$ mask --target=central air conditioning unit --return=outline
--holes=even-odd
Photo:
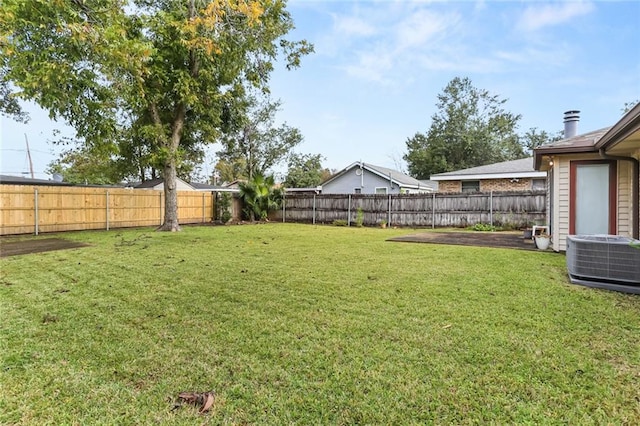
[[[580,235],[580,236],[567,236],[566,260],[568,272],[572,283],[618,291],[640,294],[640,241],[623,236],[611,235]]]

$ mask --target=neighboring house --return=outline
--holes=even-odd
[[[548,222],[552,235],[552,246],[555,251],[566,251],[566,236],[601,234],[622,235],[638,239],[640,226],[639,177],[640,143],[640,104],[638,104],[611,127],[577,135],[577,110],[565,114],[565,139],[535,148],[535,168],[548,174],[550,192],[547,205]],[[574,121],[566,120],[569,113],[573,114]]]
[[[533,157],[521,159],[497,163],[460,170],[431,175],[431,180],[439,182],[438,191],[446,193],[456,193],[502,191],[546,191],[546,172],[535,170]]]
[[[55,186],[74,186],[69,183],[63,182],[58,180],[35,179],[24,177],[20,177],[8,175],[0,175],[0,184],[13,185],[32,185]]]
[[[103,185],[99,184],[78,184],[65,182],[60,179],[55,179],[50,180],[44,179],[34,179],[26,177],[22,177],[7,175],[0,175],[0,184],[5,185],[22,185],[45,186],[79,187],[94,188],[123,188],[124,184],[107,184]]]
[[[145,189],[160,190],[164,190],[164,182],[163,178],[158,178],[136,183],[131,185],[132,188],[137,189]],[[190,184],[179,178],[176,178],[176,182],[177,190],[182,191],[195,191],[196,188]]]
[[[236,187],[219,186],[195,182],[188,183],[180,178],[176,178],[177,186],[177,190],[182,191],[220,192],[219,193],[225,192],[234,193],[238,193],[239,189]],[[162,178],[159,178],[132,184],[131,187],[135,189],[143,189],[164,190],[164,181]]]
[[[292,188],[284,188],[285,194],[289,194],[294,195],[292,194],[303,195],[312,195],[316,194],[316,195],[321,193],[321,186],[316,186],[318,187],[314,187]]]
[[[355,162],[334,175],[321,185],[323,194],[404,194],[434,192],[435,190],[433,185],[428,185],[414,178],[395,170],[361,162]]]

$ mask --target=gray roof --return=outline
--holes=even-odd
[[[361,162],[354,162],[325,181],[320,185],[323,186],[357,167],[361,167],[373,174],[375,174],[387,179],[392,178],[390,179],[401,187],[429,190],[433,190],[433,185],[429,185],[410,176],[396,170],[367,163]]]
[[[364,167],[385,176],[386,177],[390,176],[392,180],[393,180],[404,186],[427,187],[423,182],[403,173],[396,170],[379,166],[374,165],[367,163],[362,163]]]
[[[611,127],[607,127],[602,129],[601,129],[578,135],[570,138],[564,139],[540,146],[535,150],[560,149],[570,149],[587,147],[589,148],[594,147],[597,142]]]
[[[520,159],[507,161],[475,167],[454,171],[431,175],[431,178],[446,177],[452,177],[474,175],[508,174],[517,173],[535,173],[533,159],[532,157],[529,157]]]
[[[163,178],[154,178],[156,179],[152,179],[141,182],[135,182],[131,183],[131,187],[139,189],[152,188],[164,182]]]
[[[221,187],[205,183],[194,182],[190,182],[190,184],[194,189],[203,190],[215,190],[220,188]]]
[[[542,163],[542,157],[546,155],[566,154],[570,154],[590,152],[597,152],[596,143],[613,127],[607,127],[605,128],[578,135],[570,138],[564,139],[540,146],[534,149],[535,157],[535,168],[540,170]]]
[[[438,181],[428,180],[420,180],[420,181],[425,187],[430,188],[434,191],[438,191],[439,187],[439,183]]]
[[[89,184],[77,184],[53,180],[39,179],[33,179],[26,177],[22,177],[7,175],[0,175],[0,184],[13,185],[24,185],[47,186],[67,186],[78,187],[101,188],[121,188],[124,186],[122,185],[115,184],[111,185]]]
[[[72,186],[69,183],[43,179],[34,179],[26,177],[22,177],[7,175],[0,175],[0,183],[4,184],[25,185],[38,185],[61,186]]]

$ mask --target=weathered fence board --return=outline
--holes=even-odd
[[[162,223],[164,215],[164,191],[150,190],[137,190],[114,188],[63,187],[49,186],[0,185],[0,235],[66,231],[71,230],[105,229],[141,226],[157,226]],[[214,196],[209,192],[178,191],[178,219],[181,224],[209,222],[213,220],[214,210]]]
[[[437,194],[381,195],[363,195],[359,194],[345,195],[328,194],[324,195],[290,195],[285,198],[283,209],[274,215],[272,219],[294,222],[331,223],[336,220],[345,220],[351,223],[355,222],[359,209],[363,210],[363,225],[375,225],[384,221],[393,226],[424,227],[464,227],[482,223],[518,228],[526,226],[536,221],[544,221],[546,214],[546,192],[523,191],[464,194]]]

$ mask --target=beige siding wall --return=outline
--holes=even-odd
[[[630,161],[618,161],[618,206],[617,231],[619,235],[632,236],[632,188],[631,184],[632,180],[632,169]]]

